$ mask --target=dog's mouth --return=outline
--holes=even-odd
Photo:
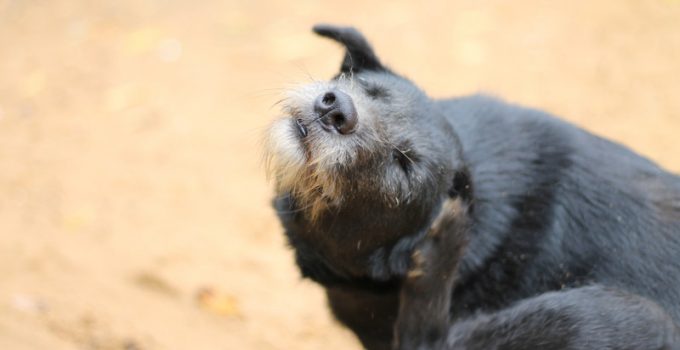
[[[308,132],[307,127],[304,125],[302,120],[300,119],[295,119],[295,125],[299,134],[299,135],[301,138],[305,138],[307,136]]]

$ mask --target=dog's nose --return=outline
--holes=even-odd
[[[324,93],[317,97],[314,103],[314,111],[318,116],[321,123],[325,130],[330,131],[335,130],[341,134],[349,134],[355,131],[358,121],[356,109],[350,96],[340,90],[335,90]]]

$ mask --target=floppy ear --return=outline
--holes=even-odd
[[[344,27],[322,24],[318,24],[313,27],[313,31],[318,35],[332,39],[344,45],[346,49],[346,53],[341,66],[341,73],[357,72],[363,70],[367,70],[382,71],[387,69],[382,65],[374,53],[372,48],[361,33],[353,27]]]

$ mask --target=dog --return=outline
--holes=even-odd
[[[284,117],[273,122],[266,136],[267,171],[276,183],[274,205],[302,275],[324,286],[331,310],[339,321],[354,331],[366,349],[680,349],[680,179],[623,146],[600,138],[539,110],[513,105],[482,94],[448,99],[432,99],[409,80],[382,64],[363,35],[354,28],[318,24],[313,31],[343,45],[346,51],[338,74],[329,81],[311,83],[291,90],[282,102]]]

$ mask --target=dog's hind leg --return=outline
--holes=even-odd
[[[437,349],[482,349],[486,350],[501,349],[511,350],[530,349],[579,350],[613,349],[620,350],[656,349],[661,350],[680,350],[680,334],[672,319],[655,303],[650,300],[614,289],[595,285],[545,294],[522,301],[506,309],[493,313],[476,315],[468,319],[457,322],[450,327],[443,339],[436,343]],[[422,346],[411,349],[428,349]]]
[[[492,350],[496,349],[513,350],[527,349],[576,350],[600,349],[635,350],[639,349],[680,350],[680,331],[672,319],[659,305],[648,299],[612,288],[596,285],[547,293],[521,301],[505,309],[491,313],[481,313],[451,324],[450,315],[451,298],[458,262],[465,246],[467,230],[465,209],[450,200],[444,207],[429,236],[414,253],[412,269],[403,282],[401,289],[399,311],[394,328],[393,349],[404,350],[408,349],[433,350],[447,349]]]

